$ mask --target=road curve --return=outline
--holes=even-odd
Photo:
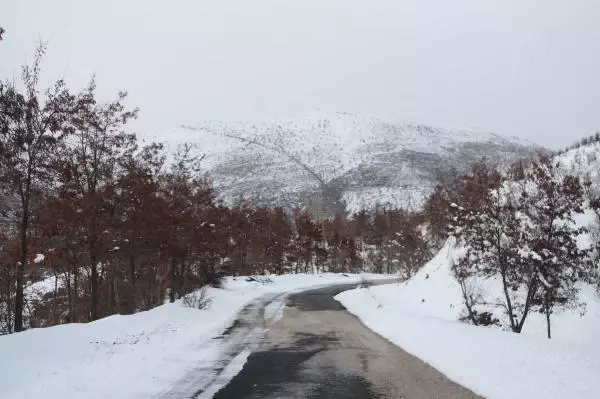
[[[261,341],[249,356],[241,371],[213,396],[217,399],[250,398],[313,398],[317,399],[336,398],[405,398],[409,399],[452,398],[479,398],[479,396],[449,380],[442,374],[419,359],[409,354],[366,327],[333,298],[338,293],[357,286],[353,284],[333,286],[311,290],[289,296],[282,317],[269,327]]]

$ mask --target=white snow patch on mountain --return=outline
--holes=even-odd
[[[290,207],[307,205],[307,198],[325,188],[332,197],[326,200],[343,200],[350,211],[382,204],[412,208],[419,208],[440,176],[453,170],[466,171],[472,162],[483,156],[502,163],[543,149],[531,143],[514,137],[505,137],[491,133],[458,129],[452,130],[358,114],[339,113],[330,115],[316,113],[305,117],[255,122],[231,122],[209,121],[201,122],[175,132],[170,142],[171,146],[178,142],[189,141],[198,143],[198,151],[206,155],[203,162],[221,197],[229,201],[242,199],[261,204],[278,204]]]

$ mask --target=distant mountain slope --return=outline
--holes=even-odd
[[[243,199],[256,204],[279,204],[291,207],[309,207],[313,212],[329,214],[341,210],[355,211],[363,207],[373,207],[377,204],[413,208],[419,208],[438,180],[450,174],[467,170],[472,162],[482,157],[502,163],[545,149],[525,141],[489,133],[437,128],[416,124],[398,123],[368,116],[338,113],[330,116],[320,115],[297,119],[257,123],[236,123],[208,122],[187,129],[186,138],[189,139],[189,129],[195,130],[195,139],[206,156],[205,165],[214,182],[220,196],[229,201]]]
[[[584,180],[590,180],[593,184],[592,189],[597,191],[600,186],[600,142],[594,141],[575,147],[555,156],[554,158],[566,172],[578,176]],[[595,195],[600,195],[598,191]]]

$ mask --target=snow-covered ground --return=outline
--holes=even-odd
[[[50,399],[85,398],[149,398],[166,391],[200,361],[208,362],[219,359],[221,349],[217,338],[231,324],[239,310],[251,301],[264,296],[278,299],[267,306],[264,317],[273,320],[282,307],[284,296],[274,295],[328,284],[358,282],[362,279],[377,279],[383,276],[366,274],[358,275],[322,274],[272,276],[270,282],[247,281],[244,277],[228,278],[222,289],[209,288],[206,296],[211,299],[208,308],[201,310],[184,306],[182,301],[164,305],[149,311],[127,316],[112,316],[87,324],[71,324],[42,329],[33,329],[21,333],[0,337],[0,352],[3,361],[0,367],[0,397],[4,399],[45,398]]]
[[[545,325],[542,315],[532,314],[526,323],[524,332],[519,335],[492,327],[477,327],[457,321],[463,309],[459,285],[449,274],[454,248],[451,242],[407,283],[380,286],[343,292],[335,297],[369,327],[439,370],[453,380],[486,397],[493,398],[600,398],[600,348],[597,341],[600,336],[600,304],[591,287],[583,287],[581,295],[587,305],[586,315],[580,316],[579,312],[564,312],[552,316],[553,340],[545,339]]]

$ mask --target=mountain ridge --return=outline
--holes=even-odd
[[[205,156],[204,165],[215,186],[218,195],[227,202],[246,201],[254,205],[280,205],[288,207],[308,208],[314,213],[351,212],[380,205],[418,209],[439,180],[451,174],[467,171],[472,162],[483,157],[502,164],[539,152],[548,152],[545,148],[525,140],[486,132],[463,129],[452,130],[410,122],[401,122],[360,114],[336,113],[332,115],[314,114],[309,116],[258,122],[239,122],[207,121],[194,126],[182,126],[181,133],[189,139],[189,131],[193,129],[200,137],[196,140]]]

